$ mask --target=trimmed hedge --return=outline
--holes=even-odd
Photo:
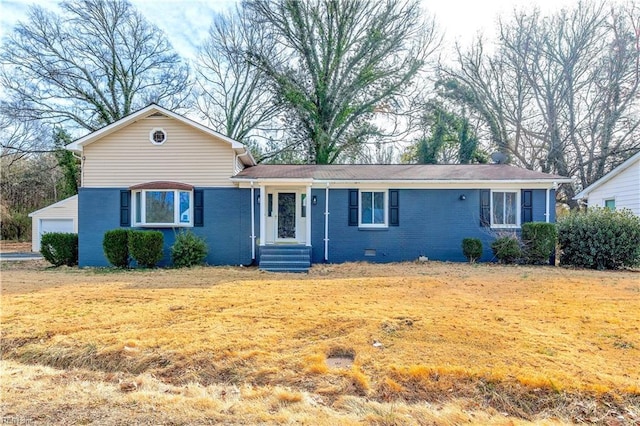
[[[502,263],[514,263],[522,257],[522,251],[518,237],[515,235],[509,235],[496,238],[491,245],[492,250],[496,258]]]
[[[130,230],[119,228],[121,229],[116,229],[105,232],[103,240],[103,249],[106,259],[114,266],[120,268],[129,268],[130,259],[128,243]]]
[[[462,241],[462,249],[464,255],[470,263],[476,262],[482,255],[483,250],[483,246],[481,240],[476,238],[464,238]]]
[[[154,268],[163,256],[163,248],[164,240],[162,232],[158,231],[130,231],[128,237],[128,245],[130,256],[141,266],[148,268]]]
[[[560,257],[560,264],[595,269],[618,269],[633,266],[640,264],[640,218],[634,215],[628,210],[615,211],[605,208],[589,208],[588,212],[574,212],[563,218],[558,223],[558,239],[561,252]]]
[[[552,223],[540,222],[530,222],[522,224],[522,239],[524,246],[524,253],[527,263],[536,264],[548,264],[551,256],[555,248],[557,240],[557,232],[556,225]]]
[[[41,242],[41,253],[45,259],[56,267],[62,265],[73,266],[78,264],[78,235],[71,233],[47,233],[42,235]]]
[[[196,265],[203,264],[208,251],[208,247],[204,240],[187,230],[178,233],[171,249],[171,258],[174,266],[179,267],[190,267]]]

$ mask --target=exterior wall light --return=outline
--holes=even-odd
[[[463,194],[459,196],[459,200],[463,201],[466,200],[466,196]]]

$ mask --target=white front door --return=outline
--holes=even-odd
[[[283,243],[305,243],[306,238],[306,191],[303,189],[274,189],[267,191],[267,203],[265,211],[266,217],[266,244]]]

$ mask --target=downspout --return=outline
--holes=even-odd
[[[260,246],[265,246],[266,236],[265,232],[266,228],[266,217],[265,206],[267,203],[266,190],[264,185],[260,185],[259,189],[260,191],[260,201],[259,208],[260,208],[259,212],[260,227],[259,231],[260,233],[259,242]]]
[[[80,156],[75,153],[76,152],[71,151],[73,157],[79,160],[80,160],[81,164],[80,166],[81,168],[80,179],[81,177],[80,186],[81,187],[83,186],[84,176],[84,163],[85,157],[84,155]]]
[[[550,224],[550,189],[552,189],[556,192],[558,187],[558,182],[553,182],[553,184],[552,188],[547,188],[546,191],[546,209],[545,213],[546,217],[546,222]]]
[[[256,257],[255,248],[255,207],[254,184],[251,180],[251,235],[252,261],[255,261]]]
[[[329,183],[327,182],[325,190],[325,209],[324,216],[325,222],[324,227],[325,231],[324,236],[324,261],[328,263],[328,244],[329,240],[328,236],[329,216]]]
[[[550,194],[550,188],[547,188],[546,191],[546,196],[545,211],[546,223],[549,223],[550,221],[550,216],[549,218],[550,210],[550,204],[549,200]]]

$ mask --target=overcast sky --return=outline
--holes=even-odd
[[[575,0],[423,0],[426,10],[435,15],[439,25],[445,33],[449,41],[459,41],[464,44],[468,43],[478,31],[483,31],[488,36],[493,35],[498,15],[509,14],[516,8],[528,8],[536,5],[546,12],[577,1]],[[192,56],[195,48],[206,35],[213,12],[222,11],[232,6],[237,0],[131,0],[137,9],[152,22],[165,31],[176,50],[185,56]],[[59,2],[55,0],[0,0],[0,31],[3,35],[12,28],[18,20],[25,19],[28,6],[35,3],[47,7],[54,7]]]

